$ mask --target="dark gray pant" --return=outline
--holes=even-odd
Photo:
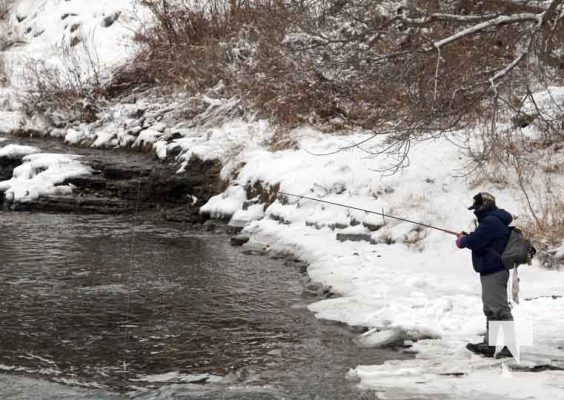
[[[482,294],[483,310],[487,320],[487,331],[483,342],[487,342],[489,331],[489,321],[513,321],[513,317],[511,311],[508,301],[507,287],[509,276],[509,271],[503,269],[502,271],[480,277],[482,289]]]

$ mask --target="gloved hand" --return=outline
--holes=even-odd
[[[457,237],[456,242],[455,242],[457,247],[459,248],[463,248],[462,244],[461,246],[461,241],[464,236],[468,234],[465,232],[461,232],[456,235]]]

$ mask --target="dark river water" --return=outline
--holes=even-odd
[[[240,249],[231,247],[227,236],[188,230],[180,225],[137,223],[130,217],[83,216],[19,213],[0,213],[0,398],[5,399],[324,399],[372,399],[373,394],[356,390],[355,383],[346,379],[347,370],[361,364],[372,364],[399,357],[397,352],[357,348],[352,342],[354,335],[348,328],[317,320],[305,307],[316,298],[304,294],[303,277],[298,268],[264,256],[245,255]]]

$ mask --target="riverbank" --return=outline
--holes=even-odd
[[[59,139],[47,137],[19,136],[7,136],[0,145],[0,168],[3,182],[2,205],[5,210],[55,212],[89,214],[132,214],[137,213],[152,214],[152,218],[191,223],[202,223],[206,220],[199,212],[199,208],[222,188],[219,176],[220,166],[219,162],[193,159],[182,173],[175,173],[178,168],[174,163],[160,161],[145,153],[118,149],[99,149],[66,145]],[[28,165],[31,171],[24,170],[16,173],[17,177],[13,177],[16,168],[25,169]],[[74,163],[69,165],[69,159]]]

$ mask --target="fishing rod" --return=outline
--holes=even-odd
[[[365,212],[378,215],[389,218],[411,223],[433,229],[438,230],[450,234],[455,235],[460,234],[457,232],[441,228],[427,224],[407,219],[394,216],[380,212],[373,211],[352,206],[319,199],[305,196],[287,193],[279,191],[278,194],[310,200],[333,205]]]

